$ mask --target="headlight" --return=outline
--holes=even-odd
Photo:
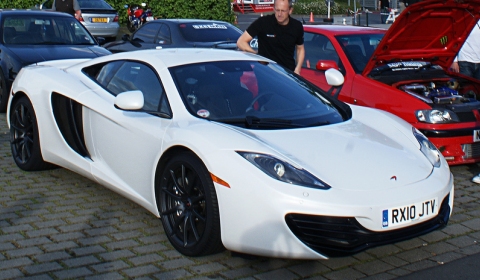
[[[422,122],[431,123],[444,123],[459,122],[458,118],[455,113],[449,110],[441,109],[434,109],[430,110],[422,110],[416,111],[416,116],[418,120],[418,121]]]
[[[438,167],[442,164],[441,163],[440,159],[441,155],[437,148],[419,131],[415,128],[412,128],[414,136],[415,136],[418,141],[420,145],[420,150],[427,158],[432,164],[434,167]]]
[[[298,169],[288,163],[278,159],[269,155],[256,153],[242,152],[237,152],[251,163],[268,175],[273,178],[280,181],[301,186],[320,189],[330,189],[331,187],[327,184],[323,182],[307,171],[302,169]]]

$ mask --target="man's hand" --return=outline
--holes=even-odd
[[[296,66],[294,70],[295,73],[299,75],[300,75],[300,73],[305,56],[305,51],[303,43],[302,45],[297,45],[296,48]]]
[[[81,16],[81,12],[82,11],[78,10],[74,12],[76,13],[75,14],[74,17],[78,20],[80,20]]]
[[[450,68],[453,72],[458,73],[459,73],[459,67],[458,62],[453,62]]]
[[[237,41],[237,46],[240,50],[256,54],[258,52],[251,48],[250,43],[250,42],[253,38],[246,30],[239,38]]]

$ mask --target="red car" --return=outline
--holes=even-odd
[[[448,70],[454,59],[473,27],[480,28],[476,24],[480,17],[480,1],[468,0],[427,0],[411,5],[400,14],[388,30],[365,27],[334,25],[305,25],[304,43],[306,55],[301,75],[324,90],[329,90],[341,100],[353,104],[381,109],[392,113],[407,121],[426,135],[443,154],[450,165],[480,162],[480,85],[480,81]],[[328,86],[324,76],[325,70],[331,68],[339,69],[345,77],[345,84],[340,88],[332,88]]]

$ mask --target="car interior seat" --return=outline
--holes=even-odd
[[[3,34],[3,41],[5,44],[9,44],[13,43],[13,40],[16,35],[16,29],[13,27],[4,27]]]
[[[356,69],[357,72],[362,72],[365,67],[367,63],[367,59],[365,55],[363,53],[359,45],[346,45],[345,48],[346,53],[353,65]]]
[[[37,24],[34,23],[36,22],[31,22],[29,25],[28,31],[28,35],[31,36],[31,37],[35,43],[41,42],[43,41],[42,34],[42,26]]]

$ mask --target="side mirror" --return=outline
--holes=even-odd
[[[123,35],[122,35],[121,39],[124,41],[130,41],[130,35],[129,34],[125,34]]]
[[[100,45],[104,45],[106,43],[106,39],[103,37],[96,37],[97,43]]]
[[[338,86],[343,85],[344,81],[344,77],[342,73],[338,70],[333,68],[331,68],[327,70],[326,69],[325,74],[326,80],[328,84],[329,85],[334,87]]]
[[[143,108],[144,104],[144,98],[143,93],[139,90],[132,90],[134,91],[129,91],[123,92],[119,94],[115,97],[115,103],[114,101],[115,107],[116,107],[123,110],[139,110]]]
[[[332,60],[319,60],[316,65],[316,70],[325,71],[331,68],[337,69],[338,70],[339,68],[336,62]]]

